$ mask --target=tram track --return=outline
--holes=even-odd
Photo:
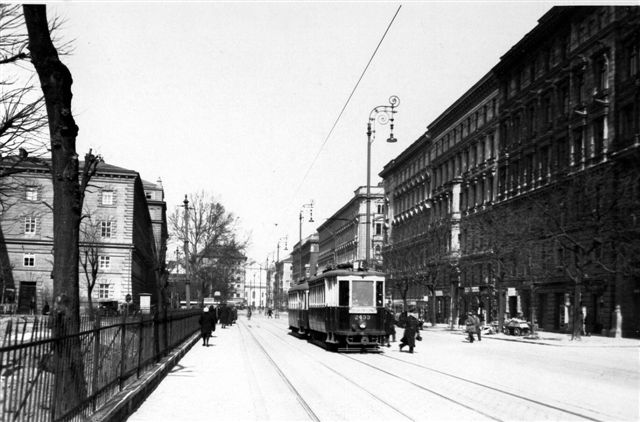
[[[577,419],[601,422],[609,418],[604,415],[600,418],[592,415],[600,413],[587,408],[585,413],[564,408],[559,405],[546,402],[541,400],[516,393],[449,372],[444,371],[415,362],[409,361],[382,353],[376,354],[379,358],[397,362],[419,369],[423,375],[428,374],[436,374],[451,380],[469,385],[494,395],[499,395],[519,403],[523,406],[541,411],[550,411],[558,416],[555,420]],[[365,358],[355,355],[339,354],[342,358],[351,360],[431,394],[486,418],[497,421],[512,420],[511,418],[504,418],[494,412],[484,411],[463,401],[450,396],[436,389],[414,381],[408,377],[402,376],[374,364],[364,361]],[[348,381],[362,388],[353,380],[346,377],[316,358],[312,359]],[[279,340],[290,346],[296,343],[288,343],[277,334],[282,332],[275,333],[264,324],[261,328]],[[308,356],[312,356],[299,346],[293,345],[295,349]],[[383,399],[373,393],[366,391],[373,397],[388,405]],[[390,406],[408,418],[413,419],[391,405]],[[496,396],[495,401],[502,400]],[[577,407],[574,405],[566,404],[570,407]],[[414,376],[420,379],[420,374]]]
[[[237,324],[244,329],[243,330],[247,332],[258,347],[263,353],[278,375],[284,383],[294,395],[297,401],[312,421],[319,422],[320,419],[297,389],[264,347],[258,340],[252,331],[248,327],[243,324]]]
[[[356,381],[346,376],[310,354],[294,343],[287,342],[276,333],[269,329],[265,329],[263,325],[263,331],[269,334],[279,341],[287,345],[287,347],[292,347],[314,361],[321,366],[365,393],[379,402],[383,404],[401,416],[411,421],[415,421],[415,419],[405,413],[404,412],[381,397],[363,386]],[[258,341],[254,334],[247,328],[253,338],[259,345],[261,349],[268,357],[271,362],[275,365],[277,365]],[[279,373],[286,377],[282,372],[280,368],[277,369]]]
[[[491,391],[491,392],[508,396],[514,399],[526,402],[531,405],[537,406],[589,421],[602,422],[606,420],[606,418],[599,419],[585,414],[561,408],[561,407],[514,393],[463,377],[457,375],[432,368],[413,362],[382,354],[381,358],[389,359],[422,369],[422,370],[437,374],[484,389]],[[384,370],[379,367],[367,362],[364,362],[353,356],[344,355],[345,358],[353,360],[361,364],[394,377],[401,379],[417,387],[438,395],[440,394],[430,389],[424,387],[412,381],[405,378]],[[491,415],[486,415],[494,420],[503,420]]]

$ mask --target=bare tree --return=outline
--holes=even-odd
[[[188,263],[192,277],[192,285],[196,287],[198,296],[201,301],[207,287],[211,288],[216,274],[219,280],[228,280],[226,263],[229,256],[242,255],[248,242],[239,238],[236,216],[227,211],[223,205],[204,192],[200,192],[189,196],[189,211],[188,234],[185,230],[183,214],[179,211],[169,216],[169,223],[173,237],[182,243],[188,244],[189,258]]]
[[[55,322],[53,326],[54,335],[62,337],[79,332],[79,230],[85,190],[100,160],[89,152],[86,157],[81,177],[76,149],[76,138],[78,131],[71,109],[72,94],[71,90],[72,80],[70,71],[60,60],[50,34],[45,5],[29,4],[22,6],[28,34],[30,58],[39,77],[47,112],[51,154],[51,169],[54,197],[53,209],[54,231],[53,247],[54,255],[53,275],[54,301],[53,311]],[[56,419],[73,411],[86,398],[87,390],[79,340],[69,337],[69,341],[62,342],[53,349],[57,364],[53,366],[55,376],[52,417]]]
[[[573,285],[572,328],[572,339],[580,339],[583,332],[582,295],[586,290],[594,287],[593,283],[598,283],[598,275],[609,274],[615,277],[639,275],[640,230],[633,216],[640,204],[640,192],[638,192],[639,172],[635,166],[620,171],[620,167],[614,163],[602,165],[573,175],[557,186],[544,197],[534,202],[543,218],[543,224],[539,225],[543,238],[557,250],[556,255],[562,270]]]
[[[0,4],[0,75],[0,103],[2,107],[0,111],[0,179],[20,171],[20,163],[28,158],[40,158],[48,154],[48,147],[46,128],[48,124],[44,98],[34,85],[34,71],[25,66],[32,56],[28,48],[28,36],[21,4]],[[5,195],[14,190],[12,185],[4,183],[0,187],[0,203]],[[49,27],[51,33],[55,33],[62,23],[59,19],[53,19]],[[56,40],[60,45],[63,52],[69,50],[69,43],[64,44]]]
[[[82,221],[80,229],[80,242],[79,247],[80,249],[79,260],[84,273],[87,290],[87,297],[90,317],[93,321],[94,315],[93,299],[92,294],[95,287],[100,269],[100,256],[103,252],[102,251],[101,221],[96,221],[93,217],[94,213],[86,213]]]
[[[510,203],[498,204],[488,210],[471,215],[464,219],[461,226],[462,234],[462,246],[463,266],[470,270],[474,265],[481,264],[488,265],[490,272],[488,276],[491,294],[497,296],[497,316],[499,330],[502,330],[506,305],[504,298],[504,290],[510,274],[516,274],[516,268],[524,255],[529,253],[529,232],[532,220],[530,215],[523,214],[519,204]]]

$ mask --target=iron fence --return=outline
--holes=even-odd
[[[178,310],[167,313],[166,317],[158,314],[146,314],[105,317],[97,315],[93,320],[86,316],[81,317],[80,331],[71,335],[52,334],[53,316],[28,316],[4,318],[0,321],[0,421],[64,421],[85,420],[109,401],[116,394],[136,380],[172,349],[182,343],[199,329],[199,310]],[[57,334],[65,330],[55,330]]]

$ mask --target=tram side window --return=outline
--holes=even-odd
[[[383,283],[382,281],[378,281],[377,283],[376,281],[376,306],[379,307],[383,306],[384,302],[384,296]]]
[[[349,281],[347,280],[340,280],[339,283],[339,306],[349,306]]]

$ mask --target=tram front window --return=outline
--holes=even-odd
[[[370,281],[355,281],[355,279],[352,283],[352,306],[373,306],[373,283]]]

